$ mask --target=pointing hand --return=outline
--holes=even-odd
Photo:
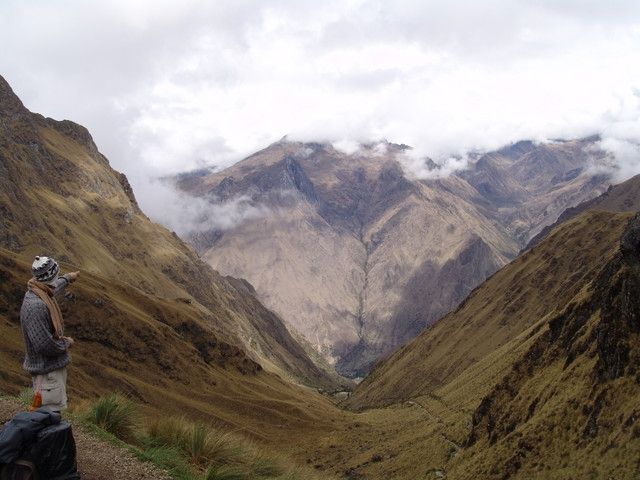
[[[80,273],[81,272],[77,271],[75,272],[71,272],[66,274],[66,278],[71,282],[75,281],[78,277]]]

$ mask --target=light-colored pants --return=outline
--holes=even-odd
[[[67,395],[66,391],[67,369],[63,368],[41,375],[36,375],[32,376],[33,389],[34,393],[40,390],[42,398],[42,407],[46,407],[51,410],[59,412],[67,408]]]

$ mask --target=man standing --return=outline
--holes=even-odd
[[[66,367],[71,361],[68,351],[74,342],[72,338],[64,336],[64,325],[61,312],[55,297],[62,293],[68,284],[76,280],[80,272],[73,272],[59,277],[59,266],[53,258],[37,255],[32,265],[33,278],[27,284],[28,290],[24,298],[20,314],[21,325],[27,353],[22,367],[32,375],[34,395],[41,396],[41,406],[59,412],[67,407],[66,382],[67,374]]]

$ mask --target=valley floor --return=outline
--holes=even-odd
[[[292,452],[300,461],[312,466],[328,478],[360,479],[391,479],[440,478],[445,475],[448,462],[457,455],[468,432],[467,422],[470,418],[471,412],[451,410],[438,397],[425,395],[403,403],[383,408],[379,408],[349,415],[348,420],[337,428],[315,437],[302,438],[300,444]]]

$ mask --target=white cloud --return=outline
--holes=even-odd
[[[337,150],[347,155],[351,155],[355,153],[361,149],[361,143],[352,139],[341,139],[332,143],[332,146]]]
[[[433,179],[446,177],[456,172],[464,170],[469,167],[469,159],[466,155],[459,157],[448,156],[434,160],[426,157],[413,150],[405,150],[402,154],[397,157],[405,172],[410,177],[421,179]]]
[[[88,127],[114,166],[128,174],[145,210],[154,208],[151,178],[209,164],[225,167],[287,134],[291,140],[326,141],[345,146],[385,139],[414,146],[414,157],[426,156],[445,163],[441,173],[463,167],[466,151],[492,149],[523,138],[538,140],[603,133],[603,144],[621,157],[616,179],[635,171],[632,147],[640,138],[640,108],[637,94],[640,84],[640,3],[635,1],[560,1],[488,0],[484,2],[399,0],[330,0],[323,2],[284,0],[158,1],[4,0],[0,5],[0,69],[30,109],[57,118],[70,118]]]
[[[168,183],[157,180],[146,183],[142,183],[139,191],[146,200],[145,212],[152,220],[160,221],[170,229],[184,238],[188,238],[194,234],[214,230],[224,231],[232,228],[248,220],[262,217],[268,215],[270,211],[265,205],[255,204],[248,196],[238,196],[225,201],[214,198],[194,198],[178,192]]]
[[[627,140],[610,137],[602,139],[599,143],[599,147],[613,155],[613,160],[609,168],[602,168],[602,171],[611,175],[614,182],[621,182],[633,176],[640,174],[640,144],[635,140]]]
[[[598,146],[612,155],[610,173],[614,182],[620,182],[640,173],[640,89],[635,88],[626,94],[619,96],[609,111],[604,114],[602,134],[602,139]]]

